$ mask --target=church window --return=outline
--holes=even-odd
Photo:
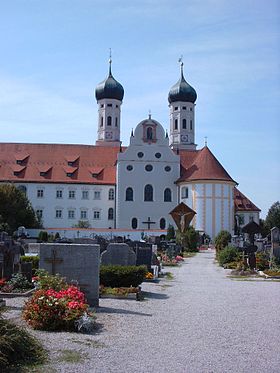
[[[187,128],[187,123],[186,119],[183,119],[182,122],[182,128],[185,129]]]
[[[153,129],[150,127],[148,127],[147,130],[147,138],[148,140],[152,140],[153,138]]]
[[[113,220],[114,218],[114,212],[113,208],[109,208],[108,211],[108,220]]]
[[[178,128],[178,119],[175,119],[174,125],[174,129],[177,130]]]
[[[115,127],[118,127],[118,118],[116,116],[115,121]]]
[[[190,107],[190,111],[193,111],[193,109],[194,108]]]
[[[166,172],[170,172],[171,171],[171,167],[170,166],[166,166],[165,169]]]
[[[175,111],[179,110],[178,109],[178,107],[175,107]]]
[[[56,212],[55,217],[58,218],[62,218],[62,210],[61,209],[57,209]]]
[[[151,172],[153,170],[153,166],[149,164],[145,166],[145,170],[148,172]]]
[[[116,105],[116,108],[120,107],[118,106],[120,105]]]
[[[165,229],[166,227],[166,222],[165,218],[161,218],[160,221],[160,229]]]
[[[68,219],[74,219],[75,217],[75,211],[73,210],[68,210]]]
[[[110,188],[108,194],[108,199],[110,200],[114,200],[114,189],[112,188]]]
[[[43,210],[42,209],[38,209],[37,208],[36,213],[38,219],[42,219],[43,215]]]
[[[129,186],[126,190],[126,196],[125,200],[128,201],[133,201],[133,189],[130,187]]]
[[[83,219],[87,219],[87,210],[81,210],[80,218]]]
[[[101,120],[100,127],[103,127],[103,117],[101,117]]]
[[[68,198],[71,199],[75,199],[75,191],[74,190],[70,190],[68,194]]]
[[[104,108],[104,104],[99,105],[102,107],[100,108]]]
[[[182,109],[185,110],[187,109],[186,106],[183,106]]]
[[[112,124],[112,118],[113,117],[109,116],[107,118],[107,126],[111,126]]]
[[[83,190],[82,193],[82,199],[89,199],[89,191],[85,190]]]
[[[94,191],[94,199],[96,200],[100,200],[101,198],[101,192],[99,191]]]
[[[22,185],[20,185],[16,188],[19,190],[25,195],[26,195],[27,191],[27,190],[26,186]]]
[[[157,152],[155,155],[155,156],[157,159],[161,158],[161,153]]]
[[[194,129],[193,128],[193,122],[194,121],[190,120],[190,130]]]
[[[251,222],[255,221],[254,220],[254,216],[252,215],[250,215],[249,220]]]
[[[188,191],[188,187],[183,187],[181,193],[181,198],[184,199],[188,198],[188,193],[189,195]]]
[[[132,171],[133,170],[133,166],[132,165],[128,165],[127,168],[128,171]]]
[[[171,192],[170,188],[166,188],[164,191],[164,202],[171,202]]]
[[[131,223],[132,229],[137,229],[138,223],[137,218],[132,218],[132,222]]]
[[[42,189],[38,189],[37,192],[37,198],[43,198],[44,194],[44,190]]]
[[[144,201],[153,201],[153,189],[152,185],[148,184],[147,184],[144,189]]]
[[[93,213],[93,219],[98,220],[100,219],[100,211],[96,210],[94,210]]]
[[[56,193],[56,197],[57,199],[61,199],[63,195],[62,192],[63,194],[62,190],[57,190]]]
[[[112,107],[112,104],[108,103],[110,104],[107,104],[107,107]]]
[[[139,158],[143,158],[144,154],[143,152],[138,152],[137,155]]]

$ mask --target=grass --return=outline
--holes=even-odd
[[[105,344],[101,342],[95,341],[88,338],[84,339],[86,340],[72,340],[73,343],[75,343],[89,347],[97,348],[101,348],[105,347]]]
[[[166,272],[166,277],[169,281],[170,280],[174,279],[174,275],[170,272]]]
[[[58,359],[60,362],[71,363],[78,363],[82,362],[87,358],[87,354],[86,353],[82,353],[78,351],[74,350],[67,349],[63,350],[60,350],[60,355]]]
[[[183,257],[186,258],[194,257],[197,253],[198,252],[183,252]]]

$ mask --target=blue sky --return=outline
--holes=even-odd
[[[240,190],[262,209],[263,218],[272,203],[279,199],[280,181],[279,161],[280,157],[279,135],[280,103],[280,4],[278,0],[187,0],[183,1],[147,0],[102,0],[0,0],[0,142],[31,142],[95,144],[97,130],[97,107],[94,95],[95,86],[107,76],[109,48],[112,48],[114,77],[124,86],[125,95],[122,107],[122,140],[124,145],[128,144],[130,131],[152,111],[152,117],[158,120],[165,128],[169,128],[169,111],[167,97],[169,89],[179,78],[178,58],[183,55],[186,80],[196,89],[198,96],[196,108],[196,142],[200,148],[204,143],[204,137],[208,136],[208,146],[239,185]]]

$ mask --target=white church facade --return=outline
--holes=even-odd
[[[128,231],[152,231],[157,234],[164,234],[169,224],[175,225],[169,213],[182,201],[196,212],[192,224],[194,228],[214,238],[221,229],[234,233],[235,220],[237,213],[244,221],[251,220],[258,222],[260,210],[240,192],[236,188],[237,184],[218,161],[207,146],[198,150],[195,141],[195,102],[197,98],[196,91],[185,81],[182,63],[180,79],[170,90],[168,97],[170,112],[170,130],[167,134],[160,123],[149,117],[138,124],[131,134],[129,146],[125,147],[121,146],[121,107],[124,95],[124,89],[111,73],[111,60],[108,77],[96,87],[95,93],[98,106],[97,141],[95,145],[45,144],[0,143],[0,183],[13,183],[25,192],[37,214],[41,219],[45,228],[57,229],[70,228],[82,221],[87,223],[93,229]]]

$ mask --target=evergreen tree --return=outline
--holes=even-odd
[[[268,211],[268,213],[265,220],[265,224],[268,229],[273,229],[271,228],[276,227],[280,228],[280,202],[278,201],[272,205]]]

